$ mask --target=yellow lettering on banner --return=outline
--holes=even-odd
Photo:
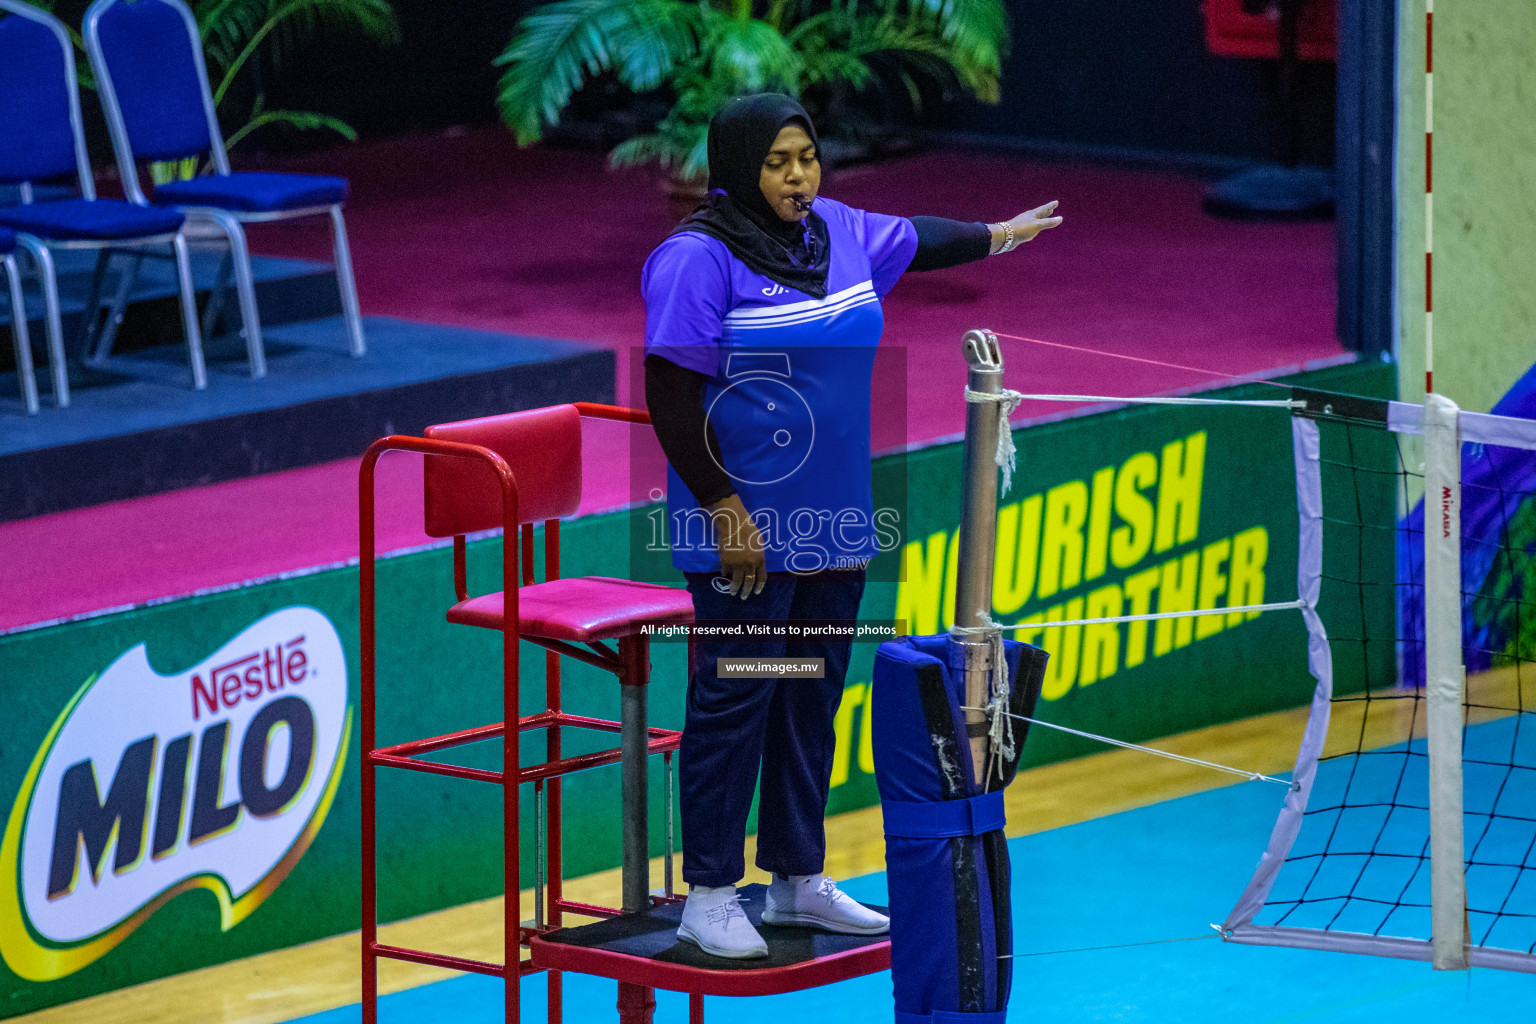
[[[1070,589],[1081,583],[1084,551],[1083,529],[1088,509],[1088,488],[1082,481],[1072,480],[1053,488],[1046,493],[1043,537],[1041,542],[1040,569],[1037,596],[1042,599],[1058,592]]]
[[[1042,495],[1035,494],[1018,503],[1003,506],[998,513],[997,540],[994,583],[994,607],[997,614],[1006,615],[1013,614],[1023,607],[1030,597],[1034,586],[1040,541]]]
[[[1259,605],[1264,603],[1265,581],[1265,566],[1267,559],[1268,542],[1267,529],[1261,525],[1238,533],[1232,540],[1231,566],[1229,572],[1229,606]],[[1243,621],[1245,613],[1233,612],[1226,615],[1226,624],[1229,628]],[[1251,620],[1261,616],[1261,612],[1247,612],[1246,617]]]
[[[1093,475],[1083,579],[1094,580],[1105,574],[1107,566],[1108,542],[1113,502],[1112,498],[1115,472],[1113,466],[1100,469]]]
[[[1201,559],[1198,607],[1202,609],[1218,607],[1218,602],[1227,589],[1228,581],[1223,567],[1230,553],[1231,542],[1228,538],[1212,542],[1204,548]],[[1221,631],[1226,617],[1218,614],[1198,617],[1195,621],[1195,639],[1204,639]]]
[[[940,601],[944,585],[944,569],[949,533],[941,531],[932,534],[924,541],[909,542],[903,549],[902,576],[898,585],[894,618],[905,622],[912,635],[930,635],[938,631]]]
[[[1149,614],[1151,609],[1151,594],[1158,586],[1162,572],[1161,568],[1154,567],[1129,577],[1123,582],[1124,594],[1129,607],[1125,614],[1139,616]],[[1148,620],[1142,619],[1128,623],[1124,664],[1127,669],[1141,665],[1146,659],[1148,631]]]
[[[1079,675],[1079,686],[1086,686],[1114,674],[1118,665],[1120,632],[1118,623],[1100,623],[1085,626],[1082,644],[1082,663]],[[1120,586],[1111,584],[1090,593],[1086,600],[1085,618],[1107,618],[1123,615],[1123,598]]]
[[[1171,559],[1161,566],[1158,607],[1158,613],[1194,610],[1197,597],[1200,551],[1193,551],[1180,558]],[[1185,647],[1191,642],[1193,631],[1193,618],[1157,619],[1153,642],[1153,656],[1165,655],[1175,648]]]
[[[957,598],[958,558],[960,543],[958,527],[953,533],[949,535],[942,602],[939,611],[939,617],[943,630],[948,631],[953,624]]]
[[[1158,492],[1155,550],[1161,552],[1194,539],[1198,531],[1207,434],[1201,430],[1180,441],[1171,442],[1163,447]]]
[[[845,686],[842,699],[834,718],[835,748],[829,787],[834,788],[847,783],[852,753],[852,727],[854,716],[861,705],[866,703],[865,698],[868,686],[862,682]]]
[[[1117,568],[1129,568],[1145,557],[1153,542],[1154,507],[1142,492],[1156,482],[1158,468],[1156,459],[1149,451],[1131,455],[1121,467],[1115,481],[1115,511],[1124,524],[1113,531],[1110,542],[1110,558]]]
[[[1053,626],[1044,630],[1044,638],[1041,645],[1050,655],[1046,667],[1041,693],[1046,700],[1056,700],[1066,695],[1075,683],[1079,666],[1083,626]],[[1084,598],[1078,597],[1067,602],[1064,608],[1059,606],[1047,612],[1046,621],[1070,620],[1083,618]]]

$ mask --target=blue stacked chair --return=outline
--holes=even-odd
[[[146,208],[121,200],[97,198],[85,144],[72,44],[65,28],[56,18],[19,0],[0,0],[0,89],[0,183],[19,187],[22,204],[0,207],[0,225],[15,232],[15,244],[28,254],[41,280],[56,405],[64,408],[70,402],[57,280],[51,249],[140,250],[147,246],[170,245],[176,264],[183,319],[194,387],[206,388],[206,376],[187,244],[181,232],[185,217],[173,208]],[[75,176],[79,197],[32,202],[33,184]],[[90,323],[100,314],[93,298],[86,311]]]
[[[141,204],[179,208],[190,220],[213,223],[230,241],[229,268],[233,273],[253,377],[265,375],[265,362],[250,259],[242,224],[328,215],[333,224],[335,265],[351,355],[363,356],[365,345],[342,209],[349,188],[345,178],[274,172],[231,172],[219,129],[196,22],[191,10],[179,0],[96,0],[85,13],[84,34],[128,200]],[[176,161],[206,157],[211,174],[152,186],[151,193],[144,192],[138,173],[138,161]]]
[[[12,328],[16,365],[24,407],[28,415],[36,415],[40,409],[33,369],[27,319],[18,266],[15,260],[16,238],[15,233],[0,227],[0,267],[4,270],[8,285],[12,320]]]

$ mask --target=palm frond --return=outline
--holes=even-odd
[[[636,92],[645,92],[660,87],[676,66],[696,53],[701,27],[701,15],[696,5],[676,0],[639,0],[630,5],[630,19],[614,27],[613,47],[619,56],[616,70],[622,83]]]
[[[544,123],[556,124],[571,95],[590,77],[623,64],[634,81],[661,81],[670,70],[691,55],[697,43],[685,22],[675,16],[683,5],[672,0],[560,0],[534,10],[520,21],[511,42],[494,63],[506,68],[499,82],[498,108],[522,146],[540,139]]]
[[[816,85],[843,82],[856,91],[869,87],[874,77],[874,71],[862,55],[829,48],[802,53],[803,81],[805,85]]]
[[[900,67],[941,84],[960,84],[983,102],[996,103],[1000,97],[1000,62],[979,60],[959,51],[956,44],[935,31],[933,24],[887,16],[860,19],[847,42],[849,51],[864,57],[872,63]],[[921,94],[914,82],[903,82],[916,109],[922,105],[916,98]]]
[[[214,90],[215,104],[220,103],[237,76],[265,41],[271,38],[274,44],[270,49],[274,63],[322,30],[350,31],[383,44],[397,42],[399,30],[389,0],[203,0],[195,11],[204,40],[205,57],[222,74]]]
[[[966,61],[1000,71],[1001,59],[1005,55],[1008,37],[1007,13],[1002,0],[906,0],[911,21],[917,22],[927,19],[937,26],[940,37],[953,45],[957,54]],[[894,8],[894,4],[887,0],[887,6]]]
[[[704,44],[714,74],[722,76],[732,91],[743,94],[779,88],[797,91],[800,74],[800,58],[785,36],[766,22],[756,19],[740,19],[712,13],[705,16],[706,39]]]
[[[608,153],[609,168],[619,168],[655,162],[681,181],[699,180],[707,176],[707,124],[690,124],[669,118],[659,125],[656,132],[635,137],[621,143]]]
[[[267,124],[280,123],[301,130],[332,130],[349,141],[357,141],[357,133],[351,126],[337,118],[322,113],[309,111],[273,110],[258,113],[225,141],[226,148],[231,148],[253,131]]]
[[[200,0],[193,8],[203,42],[205,56],[212,71],[215,67],[221,74],[266,20],[270,12],[271,0]]]
[[[255,36],[272,36],[279,52],[290,52],[308,42],[321,31],[351,32],[382,45],[399,42],[399,29],[390,0],[197,0],[194,10],[209,61],[222,71],[228,69]]]

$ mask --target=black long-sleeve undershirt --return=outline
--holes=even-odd
[[[657,438],[671,466],[702,507],[713,505],[737,491],[723,467],[718,442],[703,408],[703,390],[707,377],[655,354],[645,358],[645,397]],[[918,247],[907,270],[918,272],[946,268],[981,259],[990,253],[991,231],[985,223],[956,221],[938,217],[918,216],[910,218],[918,237]]]
[[[713,427],[708,421],[703,404],[703,388],[708,377],[680,366],[663,357],[653,354],[645,358],[645,396],[657,438],[669,462],[702,507],[708,507],[734,494],[736,488],[723,468]]]
[[[907,270],[918,271],[941,269],[981,259],[990,253],[992,238],[990,226],[980,222],[964,222],[931,216],[915,216],[910,219],[918,235],[918,248]]]

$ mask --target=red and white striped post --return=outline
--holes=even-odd
[[[1433,393],[1432,275],[1432,234],[1433,212],[1432,169],[1433,83],[1433,0],[1425,0],[1426,69],[1425,76],[1425,269],[1425,385],[1427,394]]]

